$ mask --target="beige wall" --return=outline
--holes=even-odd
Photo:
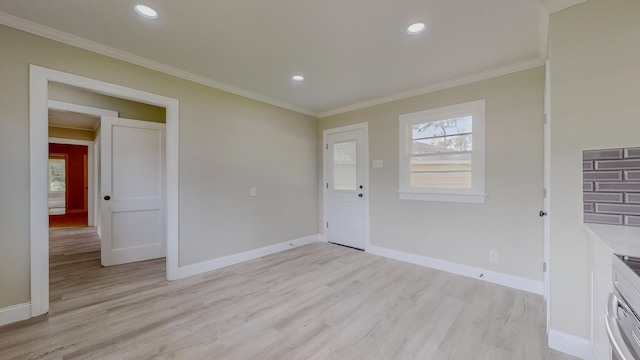
[[[323,130],[368,121],[370,160],[383,160],[384,168],[370,168],[370,240],[373,245],[495,271],[542,282],[543,242],[543,223],[537,215],[542,206],[543,170],[543,108],[544,68],[537,68],[504,76],[321,119],[320,124],[320,138]],[[399,115],[471,101],[486,98],[486,191],[488,195],[485,205],[398,200],[399,141],[398,137]],[[489,250],[499,252],[499,263],[489,262]]]
[[[81,89],[54,83],[50,83],[48,88],[49,90],[49,99],[87,106],[116,111],[119,113],[119,117],[133,119],[165,123],[166,119],[165,109],[164,108],[132,101],[117,98],[95,93]]]
[[[91,131],[85,130],[64,128],[49,126],[48,129],[49,133],[49,137],[60,138],[81,140],[92,141],[95,139],[95,131]]]
[[[589,338],[590,305],[587,242],[582,220],[582,151],[588,149],[640,146],[640,3],[635,0],[591,0],[551,15],[550,24],[551,154],[550,221],[551,241],[550,254],[551,328],[585,338]]]
[[[0,165],[11,172],[2,171],[0,182],[0,308],[29,301],[29,168],[29,64],[34,64],[178,99],[180,103],[179,190],[180,195],[179,216],[180,221],[179,258],[181,266],[224,256],[318,233],[318,176],[316,162],[318,156],[317,119],[227,93],[9,28],[0,26],[0,132]],[[251,186],[257,187],[258,196],[253,198],[248,195]]]
[[[49,95],[49,99],[80,105],[115,111],[119,113],[119,117],[125,118],[164,123],[166,122],[166,112],[164,108],[104,95],[77,88],[54,83],[50,83],[48,87]],[[66,128],[55,126],[49,126],[49,137],[63,138],[93,141],[96,135],[94,131]]]

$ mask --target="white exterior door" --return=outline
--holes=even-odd
[[[103,267],[164,257],[166,256],[165,221],[165,124],[111,117],[102,117],[100,127],[101,135],[101,231],[102,235],[101,258]]]
[[[366,243],[366,188],[365,169],[366,163],[365,148],[365,129],[354,129],[340,132],[333,132],[326,134],[324,164],[325,164],[326,224],[327,241],[338,244],[364,250]]]

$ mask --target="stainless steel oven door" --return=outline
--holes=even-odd
[[[614,292],[610,294],[608,305],[608,309],[606,321],[606,326],[613,355],[611,359],[618,360],[636,360],[640,359],[637,354],[640,347],[640,340],[637,335],[640,334],[640,322],[629,308],[622,298]]]

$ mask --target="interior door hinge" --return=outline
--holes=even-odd
[[[543,272],[547,272],[547,263],[545,262],[543,262]]]
[[[328,144],[324,144],[326,145],[326,150],[328,150]]]
[[[547,189],[545,188],[543,188],[543,197],[546,198],[547,198]]]
[[[547,114],[544,114],[544,124],[548,123],[547,122]]]
[[[326,225],[327,229],[329,227],[329,223],[327,221]]]

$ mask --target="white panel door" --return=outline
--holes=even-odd
[[[165,224],[165,124],[111,117],[101,117],[101,226],[102,238],[101,257],[103,266],[109,266],[164,257],[166,256]]]
[[[365,193],[364,188],[365,184],[364,129],[357,129],[348,131],[329,134],[327,138],[325,164],[327,177],[325,184],[327,195],[327,238],[329,242],[343,245],[359,249],[365,249]]]

